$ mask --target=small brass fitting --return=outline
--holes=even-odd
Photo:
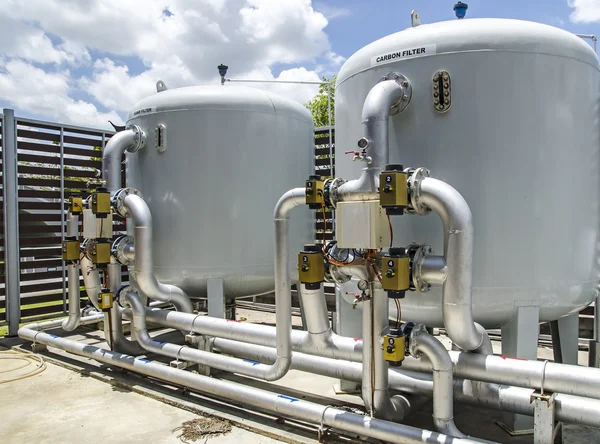
[[[318,245],[305,245],[304,250],[298,254],[298,264],[299,280],[301,283],[306,285],[307,289],[318,289],[325,278],[324,256]]]

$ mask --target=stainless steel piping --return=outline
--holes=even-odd
[[[491,355],[491,342],[486,337],[480,347],[483,354],[449,351],[453,364],[455,377],[481,381],[535,389],[541,389],[542,378],[546,389],[554,392],[600,399],[600,369],[591,368],[548,362],[544,369],[544,362],[523,360]],[[275,346],[275,331],[274,327],[237,322],[228,322],[200,315],[192,315],[150,308],[146,308],[147,318],[149,322],[177,329],[191,331],[211,336],[239,341],[248,344],[255,344],[271,347]],[[335,352],[345,356],[338,358],[356,362],[362,362],[363,340],[342,337],[344,346],[349,348],[340,351],[339,344]],[[319,351],[319,356],[332,357],[334,352],[330,349],[313,350],[304,339],[305,332],[294,330],[292,334],[293,351],[314,354]],[[427,373],[432,373],[431,363],[426,360],[407,357],[403,363],[403,369]]]
[[[423,355],[427,356],[432,365],[433,375],[433,418],[435,429],[440,432],[452,436],[461,437],[465,436],[456,426],[453,418],[453,364],[446,349],[439,340],[428,334],[423,325],[419,326],[412,331],[409,341],[411,354],[417,358]]]
[[[408,412],[406,403],[402,397],[390,395],[388,374],[389,364],[384,359],[382,339],[389,329],[389,304],[387,295],[382,289],[380,283],[371,281],[371,298],[363,301],[363,360],[361,394],[367,410],[372,417],[378,417],[394,421],[401,421]]]
[[[123,330],[123,309],[118,303],[114,303],[112,308],[105,314],[104,330],[105,334],[105,338],[112,350],[135,356],[140,355],[145,353],[145,349],[135,340],[135,334],[132,327],[131,332],[131,341],[126,337]],[[108,266],[108,286],[115,296],[121,288],[121,265],[111,255],[111,262]]]
[[[425,282],[432,285],[443,285],[448,275],[448,268],[443,256],[427,255],[417,264],[415,264],[418,269],[419,277]]]
[[[418,443],[461,443],[470,444],[481,443],[481,440],[455,438],[426,430],[381,420],[310,402],[228,381],[208,377],[156,363],[145,359],[140,359],[59,337],[35,330],[28,326],[23,326],[19,331],[19,336],[24,339],[58,348],[79,355],[93,359],[108,365],[122,368],[196,390],[200,392],[247,405],[265,411],[334,428],[346,432],[397,444]]]
[[[489,408],[500,411],[508,411],[533,416],[535,410],[529,400],[533,389],[485,383],[456,378],[453,385],[454,398],[457,402]],[[336,359],[324,358],[298,352],[293,352],[291,368],[297,370],[333,378],[361,382],[362,378],[362,363]],[[558,393],[555,398],[556,406],[556,420],[596,427],[600,427],[600,401],[592,399]],[[403,364],[402,368],[390,368],[389,373],[390,388],[411,395],[433,397],[433,383],[431,374],[407,370]],[[243,343],[229,339],[214,338],[212,342],[215,351],[250,360],[266,363],[274,362],[276,355],[275,348]]]
[[[74,263],[67,265],[68,281],[69,317],[62,321],[62,328],[66,331],[74,331],[79,325],[81,315],[80,298],[79,266],[80,265]]]
[[[443,313],[444,325],[451,340],[462,349],[468,351],[478,349],[484,341],[485,331],[477,327],[473,319],[472,310],[472,272],[473,250],[473,225],[471,212],[467,203],[459,192],[445,182],[427,177],[421,180],[418,195],[418,202],[435,211],[442,221],[444,232],[444,259],[448,268],[447,276],[443,284]]]
[[[389,162],[389,118],[405,109],[411,98],[411,88],[407,79],[400,75],[392,74],[390,80],[386,79],[376,84],[369,92],[363,105],[362,114],[362,121],[365,126],[366,150],[368,155],[366,167],[359,178],[342,184],[334,193],[333,201],[353,201],[378,200],[379,174]]]
[[[176,286],[158,282],[153,272],[152,215],[145,201],[139,196],[135,194],[128,194],[123,201],[124,212],[120,215],[132,218],[134,226],[134,243],[137,253],[134,267],[135,273],[134,279],[141,292],[150,299],[172,303],[178,311],[193,313],[193,307],[190,299],[185,292]]]
[[[139,297],[133,290],[126,288],[121,293],[132,310],[132,318],[133,324],[139,344],[148,351],[180,360],[187,361],[238,374],[272,381],[280,378],[281,376],[275,365],[266,365],[255,362],[217,354],[193,348],[188,346],[162,342],[151,338],[147,329],[145,308]]]
[[[298,350],[321,356],[331,357],[339,359],[348,359],[353,355],[359,356],[361,353],[356,351],[356,340],[351,338],[342,337],[333,332],[330,322],[326,303],[326,299],[323,285],[317,290],[309,290],[302,284],[298,284],[299,294],[302,304],[302,309],[305,315],[307,332],[292,331],[292,346],[293,350]]]
[[[502,356],[487,355],[454,351],[449,351],[449,355],[453,363],[455,376],[471,380],[503,384],[540,390],[543,385],[545,391],[591,398],[600,399],[600,369],[542,361],[518,359]],[[425,360],[419,360],[407,357],[403,363],[403,369],[424,372],[431,372],[431,364]]]
[[[66,331],[74,331],[79,325],[81,316],[80,297],[79,268],[78,263],[71,263],[67,266],[68,284],[69,315],[62,323],[62,328]],[[67,214],[66,235],[68,237],[79,237],[79,216],[74,214],[69,210]]]
[[[146,135],[139,127],[134,125],[130,128],[119,132],[112,136],[105,147],[102,156],[102,176],[107,188],[109,192],[113,193],[122,187],[121,165],[123,154],[127,151],[134,152],[143,147],[146,142]]]
[[[146,308],[147,321],[156,324],[184,331],[234,340],[251,344],[257,344],[272,347],[276,347],[276,327],[243,322],[227,321],[202,315],[196,315],[152,308]],[[349,338],[336,335],[314,335],[311,340],[308,332],[297,330],[291,330],[292,350],[327,357],[357,361],[362,361],[362,340],[355,338]]]
[[[98,309],[98,295],[102,287],[98,270],[92,262],[87,256],[83,256],[80,261],[81,268],[84,284],[88,298],[93,305]]]

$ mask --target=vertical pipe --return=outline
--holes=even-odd
[[[65,238],[65,222],[64,220],[65,216],[64,207],[65,198],[64,181],[64,127],[61,125],[60,132],[60,197],[61,219],[61,242],[64,242]],[[66,285],[65,281],[66,265],[64,259],[62,262],[62,274],[63,308],[63,314],[67,311]],[[71,289],[71,277],[69,277],[69,289]],[[72,294],[70,292],[69,294],[70,303]],[[70,218],[70,215],[66,216]]]
[[[4,211],[4,252],[6,304],[6,316],[9,324],[8,336],[17,336],[20,318],[20,267],[18,213],[17,144],[16,123],[13,109],[4,109],[3,114],[2,135],[3,143],[2,150],[3,172],[2,176],[4,193],[3,197]]]

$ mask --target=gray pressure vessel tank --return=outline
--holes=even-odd
[[[344,64],[337,79],[335,112],[337,153],[352,150],[364,132],[361,117],[363,103],[370,89],[384,76],[392,71],[405,75],[412,84],[412,99],[406,110],[390,119],[390,162],[430,169],[432,176],[452,184],[466,199],[474,217],[473,304],[474,320],[491,329],[506,324],[520,307],[539,307],[539,321],[550,321],[579,310],[593,301],[599,281],[598,246],[600,175],[599,62],[591,47],[571,33],[542,24],[503,19],[468,19],[417,26],[383,38],[359,50]],[[435,213],[424,217],[407,215],[393,218],[395,246],[414,242],[432,244],[435,254],[443,254],[442,225]],[[434,288],[428,293],[409,292],[402,304],[403,319],[442,326],[441,288]],[[336,160],[336,174],[347,179],[359,177],[362,164],[338,153]],[[434,78],[440,70],[449,73],[449,107],[438,108]]]
[[[205,297],[208,278],[222,279],[227,297],[256,295],[274,291],[274,244],[273,211],[280,196],[291,188],[301,187],[314,169],[314,134],[312,118],[308,110],[298,103],[258,89],[227,85],[189,87],[162,91],[137,103],[129,115],[127,125],[139,125],[148,136],[147,145],[136,153],[128,155],[127,185],[140,190],[152,212],[154,227],[154,271],[160,281],[180,286],[192,297]],[[296,253],[314,237],[310,211],[302,206],[293,211],[290,229],[291,263],[295,271]]]

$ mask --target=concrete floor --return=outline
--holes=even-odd
[[[207,443],[232,442],[238,437],[250,443],[316,443],[316,426],[304,425],[274,417],[193,393],[184,393],[180,389],[133,374],[125,374],[109,369],[93,360],[73,356],[52,348],[50,353],[44,354],[47,358],[69,367],[71,371],[52,366],[43,373],[30,379],[0,386],[0,397],[3,407],[0,416],[0,424],[8,420],[9,427],[0,426],[0,442],[14,442],[59,443],[82,442],[82,438],[89,442],[155,442],[159,443],[180,442],[171,430],[200,413],[222,416],[245,429],[236,428],[227,436],[209,439]],[[333,389],[337,380],[291,370],[284,378],[272,384],[225,373],[214,374],[216,376],[327,405],[338,405],[360,408],[362,404],[360,397],[353,395],[337,395]],[[455,417],[458,428],[472,436],[509,444],[528,444],[533,442],[532,436],[509,437],[495,422],[503,420],[503,413],[464,405],[455,405]],[[600,429],[567,425],[564,443],[600,443]],[[431,401],[426,403],[405,420],[407,424],[433,430]],[[90,329],[82,329],[68,334],[59,330],[54,333],[101,347],[105,346],[101,333]],[[273,314],[243,311],[239,310],[237,320],[271,323]],[[551,349],[541,348],[539,352],[540,358],[551,359]],[[180,340],[180,335],[176,333],[160,336],[164,340]],[[97,424],[109,424],[114,425],[113,432],[103,431]],[[22,418],[41,418],[27,423],[24,430]],[[246,430],[252,430],[281,440],[276,441]],[[580,362],[586,363],[587,352],[580,352]],[[495,352],[500,352],[500,342],[494,342]],[[5,414],[7,404],[14,408]],[[442,342],[449,342],[446,337],[440,336]],[[67,411],[66,405],[73,407]]]
[[[48,363],[46,370],[39,374],[25,379],[0,385],[0,442],[4,444],[19,444],[32,443],[41,444],[94,443],[167,444],[181,443],[178,432],[173,430],[184,422],[198,418],[197,414],[113,385],[108,384],[82,374]],[[282,442],[234,426],[232,431],[225,435],[195,441],[199,443],[220,444],[238,441],[248,444],[273,444]],[[19,361],[0,359],[0,375],[5,379],[25,374],[27,368],[12,370],[21,365]]]

